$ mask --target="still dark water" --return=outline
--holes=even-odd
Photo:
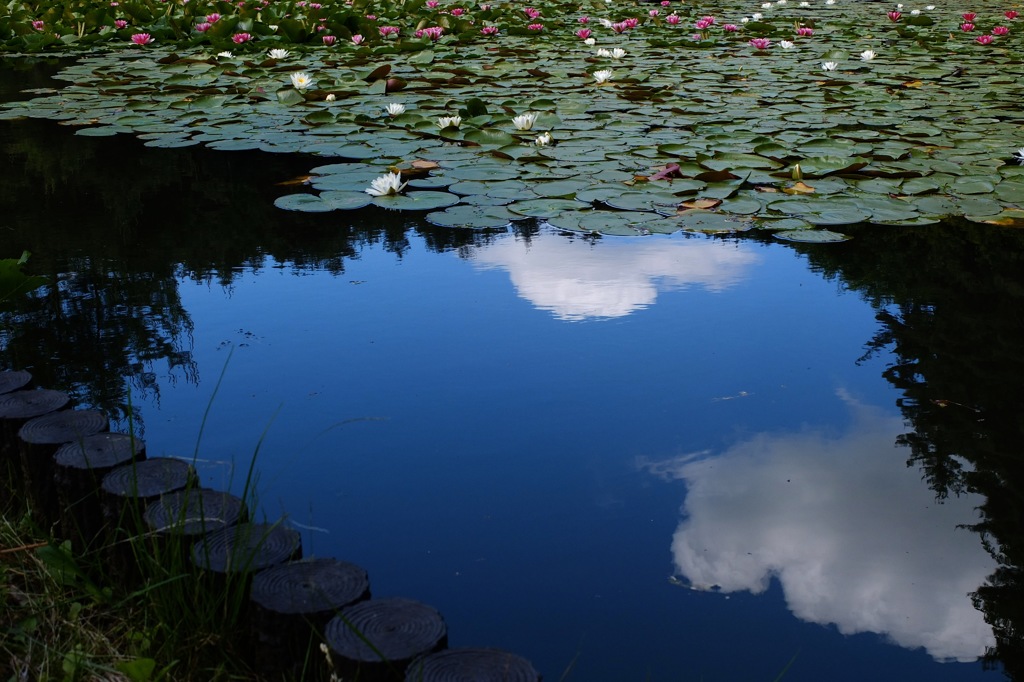
[[[302,532],[307,555],[335,556],[366,567],[375,596],[405,596],[431,603],[447,617],[452,646],[498,646],[524,655],[549,679],[636,680],[773,680],[791,663],[783,680],[999,680],[1018,666],[1021,400],[1024,282],[1021,233],[966,223],[925,228],[852,228],[856,240],[836,245],[793,247],[759,236],[580,239],[529,222],[489,234],[433,228],[411,214],[375,210],[304,215],[275,210],[272,200],[322,159],[253,153],[152,149],[129,137],[87,139],[51,122],[3,122],[2,258],[32,250],[30,270],[55,282],[3,314],[0,359],[121,418],[134,410],[151,454],[196,458],[206,484],[239,490],[256,450],[259,504],[270,519],[283,515]]]

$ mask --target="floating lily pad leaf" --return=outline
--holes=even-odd
[[[566,211],[581,210],[592,208],[590,203],[580,201],[563,199],[537,199],[514,202],[507,207],[512,212],[520,215],[541,218],[552,218]]]
[[[597,186],[591,186],[577,191],[575,198],[580,201],[589,202],[601,201],[606,203],[610,199],[612,199],[633,191],[627,187],[622,185],[601,185]]]
[[[378,151],[369,147],[361,145],[351,145],[347,144],[343,141],[316,141],[305,145],[298,151],[354,160],[360,160],[375,159],[378,155]]]
[[[937,224],[941,222],[941,218],[936,216],[916,215],[913,217],[897,220],[880,220],[872,218],[871,223],[877,225],[900,226],[923,226]]]
[[[344,210],[359,209],[367,206],[372,203],[372,196],[365,192],[347,191],[327,191],[321,193],[320,198],[323,202],[335,209]]]
[[[801,217],[815,225],[844,225],[860,223],[867,221],[871,217],[871,212],[863,209],[852,206],[841,206],[835,208],[818,212],[809,212],[802,215]]]
[[[605,203],[614,208],[622,210],[641,211],[653,211],[659,207],[674,207],[679,204],[681,198],[671,193],[663,192],[635,192],[627,192],[605,199]]]
[[[207,146],[213,149],[226,150],[252,150],[259,149],[261,142],[257,139],[232,139],[228,140],[221,140],[209,142]]]
[[[752,197],[735,197],[724,200],[718,209],[720,212],[743,215],[750,215],[760,212],[764,207],[761,201]]]
[[[956,201],[961,215],[986,216],[998,215],[1004,208],[999,202],[992,199],[977,196],[961,197]]]
[[[513,202],[514,198],[496,197],[484,194],[475,194],[461,197],[461,202],[468,205],[487,207],[495,207],[504,206]]]
[[[198,145],[200,141],[179,135],[165,135],[151,138],[145,142],[145,146],[161,148],[179,148]]]
[[[862,168],[868,164],[868,159],[853,157],[839,157],[830,156],[826,157],[817,157],[805,158],[799,162],[802,171],[806,177],[812,177],[840,173],[852,173]]]
[[[958,194],[966,194],[970,195],[977,194],[989,194],[993,192],[995,188],[992,182],[984,179],[967,177],[969,178],[957,178],[950,187],[950,190]]]
[[[1006,209],[997,215],[977,218],[968,217],[969,220],[1005,227],[1024,228],[1024,210],[1017,208]]]
[[[112,126],[98,126],[94,127],[79,128],[75,132],[75,134],[80,136],[99,137],[104,137],[116,135],[118,133],[118,129]]]
[[[997,185],[995,189],[995,194],[1001,201],[1019,205],[1024,203],[1024,182],[1017,182],[1006,180]]]
[[[372,203],[383,208],[398,210],[432,210],[449,206],[459,203],[460,199],[457,195],[447,192],[417,191],[404,194],[391,195],[372,198]]]
[[[813,229],[814,225],[804,220],[793,218],[786,218],[782,219],[757,219],[754,224],[758,229],[771,230],[806,230]]]
[[[518,140],[512,135],[504,131],[492,129],[479,129],[467,131],[464,136],[464,139],[478,144],[484,146],[491,146],[502,147],[515,144]]]
[[[628,236],[632,235],[643,234],[642,226],[658,216],[650,214],[627,212],[595,211],[581,212],[576,211],[564,213],[549,219],[549,224],[557,228],[570,231],[598,233],[608,235]]]
[[[443,211],[429,213],[424,218],[429,222],[437,226],[479,229],[496,229],[505,227],[514,219],[521,218],[500,207],[483,207],[463,205],[455,205]]]
[[[530,188],[534,193],[542,197],[561,198],[571,198],[575,197],[577,192],[590,185],[589,180],[556,180],[558,181],[536,183],[531,185]]]
[[[688,232],[697,232],[709,234],[716,234],[746,231],[753,227],[753,222],[748,219],[740,219],[733,215],[695,209],[678,212],[680,228]]]
[[[446,175],[430,175],[428,176],[411,179],[407,182],[410,188],[421,189],[437,189],[449,187],[456,181]]]
[[[881,194],[894,194],[900,191],[902,180],[897,180],[885,178],[871,178],[867,179],[854,181],[853,184],[858,190],[865,192],[871,192]]]
[[[772,159],[752,154],[734,153],[720,153],[711,158],[704,158],[698,156],[699,163],[704,167],[710,170],[720,171],[727,170],[731,172],[741,172],[745,169],[774,169],[781,168],[783,164]]]
[[[682,224],[679,218],[675,217],[662,217],[640,223],[641,231],[645,233],[656,234],[672,234],[682,230]]]
[[[318,196],[310,194],[292,194],[279,197],[275,200],[274,205],[280,209],[305,212],[327,212],[336,209],[332,205],[322,200]]]
[[[904,180],[900,188],[901,193],[910,195],[927,193],[937,191],[943,186],[933,179],[928,177],[921,177],[919,178],[911,178]]]
[[[447,175],[452,178],[459,180],[475,180],[479,181],[498,180],[505,180],[517,178],[520,174],[519,170],[513,166],[494,166],[479,164],[454,167],[446,170]]]
[[[827,230],[785,230],[773,233],[774,237],[786,241],[808,243],[828,243],[843,242],[852,238],[847,235]]]

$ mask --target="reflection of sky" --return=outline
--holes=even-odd
[[[480,267],[506,269],[518,293],[540,309],[552,311],[558,319],[569,320],[622,317],[654,303],[659,291],[697,285],[711,291],[721,291],[742,281],[759,259],[748,245],[730,245],[708,240],[646,240],[610,239],[591,244],[578,240],[547,240],[541,250],[519,241],[504,239],[480,248],[473,253],[472,261]]]
[[[809,430],[793,434],[763,434],[737,444],[717,457],[686,457],[653,465],[657,472],[687,481],[686,517],[674,534],[672,549],[677,571],[697,588],[720,587],[722,591],[764,592],[772,576],[780,580],[789,608],[802,620],[825,624],[834,623],[844,635],[865,631],[886,634],[893,642],[908,648],[924,647],[934,658],[972,660],[994,644],[992,632],[966,595],[979,587],[996,566],[973,533],[955,527],[976,519],[977,496],[963,496],[938,504],[916,468],[905,467],[906,451],[893,446],[895,437],[906,430],[901,420],[849,401],[857,419],[849,433],[838,435]]]

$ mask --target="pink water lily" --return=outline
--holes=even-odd
[[[960,25],[960,29],[965,32],[970,32],[975,29],[975,25],[970,22],[965,22]]]
[[[241,44],[249,42],[253,39],[252,35],[245,32],[233,34],[231,40],[237,44]]]
[[[206,16],[206,22],[212,24],[217,22],[221,17],[221,15],[217,13],[212,13]]]
[[[982,35],[975,38],[976,42],[982,45],[987,45],[993,42],[993,35]]]
[[[724,24],[722,27],[723,31],[728,32],[735,32],[739,31],[739,26],[732,24]]]
[[[581,24],[585,24],[589,23],[590,19],[589,16],[582,16],[578,17],[577,22]]]
[[[1009,10],[1004,13],[1004,15],[1007,19],[1012,20],[1016,19],[1019,15],[1018,11],[1013,10]]]
[[[426,5],[428,8],[433,9],[437,7],[439,3],[438,4],[438,0],[427,0]]]
[[[461,8],[453,8],[453,9],[449,11],[452,16],[461,16],[465,14],[465,9]]]
[[[536,19],[541,16],[541,12],[533,7],[526,7],[523,11],[526,16],[530,19]]]
[[[665,22],[671,25],[676,25],[680,23],[680,17],[675,14],[671,14],[665,17]]]
[[[437,26],[429,27],[417,30],[414,35],[418,38],[427,37],[434,41],[436,41],[443,35],[444,31],[443,27]]]
[[[797,36],[812,36],[814,32],[813,28],[809,27],[800,27],[796,29]]]
[[[898,22],[902,16],[902,13],[898,11],[891,11],[886,14],[890,20],[894,22]]]
[[[331,46],[335,44],[337,37],[333,35],[326,35],[322,37],[322,41],[325,46]]]
[[[580,29],[575,32],[575,35],[579,38],[585,40],[590,37],[591,37],[592,33],[591,29],[587,29],[583,28],[585,29]]]
[[[481,29],[480,32],[482,35],[489,36],[496,36],[499,32],[499,28],[496,26],[488,26]]]
[[[364,17],[369,21],[375,21],[377,20],[377,16],[373,14],[368,14]]]
[[[45,28],[45,22],[41,20],[36,20],[31,22],[31,24],[34,30],[41,31]]]
[[[544,25],[539,23],[528,24],[527,29],[534,31],[541,31],[544,29]]]
[[[705,17],[697,21],[694,24],[694,28],[701,31],[705,30],[711,26],[713,22],[708,22]]]
[[[749,40],[749,44],[758,50],[768,50],[771,44],[771,40],[767,38],[754,38]]]
[[[656,9],[651,9],[648,13],[650,17],[654,18],[659,16],[660,12]]]
[[[1000,36],[1005,35],[1009,33],[1009,28],[1005,26],[999,25],[1001,26],[996,26],[991,29],[991,34]]]
[[[194,27],[196,31],[202,33],[208,31],[213,25],[208,22],[201,22]]]
[[[361,34],[355,34],[351,36],[351,42],[355,45],[359,45],[363,43],[365,39]]]
[[[398,35],[400,31],[399,27],[393,26],[382,26],[378,28],[379,33],[382,37],[386,38],[393,35]]]
[[[973,12],[968,12],[961,15],[965,22],[972,22],[977,18],[977,14]]]
[[[137,34],[133,34],[130,39],[133,44],[140,45],[145,45],[154,42],[154,40],[149,33],[139,33]]]
[[[123,29],[127,27],[128,23],[127,20],[119,19],[114,21],[115,28],[119,29]]]

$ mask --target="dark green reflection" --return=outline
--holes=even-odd
[[[904,394],[898,403],[911,429],[899,439],[911,451],[908,465],[920,467],[927,482],[941,498],[967,491],[983,494],[982,521],[973,527],[1000,566],[972,596],[996,634],[997,646],[988,659],[1002,661],[1009,676],[1024,680],[1024,462],[1024,396],[1021,389],[1024,359],[1024,231],[965,223],[930,227],[864,231],[858,238],[837,248],[804,248],[812,266],[863,294],[877,309],[881,328],[869,344],[869,353],[885,349],[893,359],[884,376]]]

